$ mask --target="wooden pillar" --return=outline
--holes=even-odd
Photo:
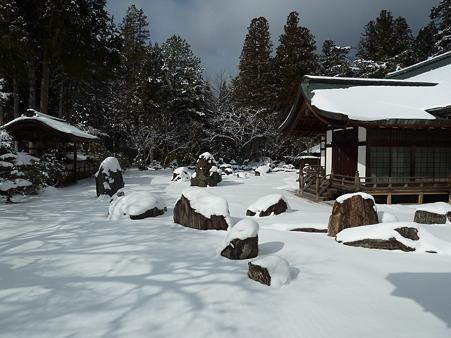
[[[359,171],[356,171],[355,174],[354,191],[356,192],[360,191],[360,182]]]
[[[305,181],[305,179],[304,174],[302,169],[301,167],[299,174],[299,184],[300,194],[302,195],[304,191]]]
[[[316,184],[315,188],[316,194],[316,199],[319,200],[319,192],[320,184],[319,173],[318,169],[315,169],[315,176]]]

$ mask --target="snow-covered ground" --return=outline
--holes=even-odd
[[[276,193],[285,195],[291,209],[288,213],[262,218],[252,217],[259,225],[259,259],[272,255],[281,256],[291,266],[292,282],[277,288],[257,283],[247,277],[248,261],[231,261],[219,255],[218,250],[226,237],[226,231],[199,231],[172,223],[173,207],[190,182],[171,182],[172,171],[142,171],[128,170],[125,175],[126,189],[151,192],[165,200],[168,210],[164,215],[144,220],[108,220],[108,198],[96,198],[95,181],[88,179],[65,189],[52,189],[13,205],[0,204],[0,337],[398,337],[451,337],[451,255],[444,253],[433,254],[421,252],[384,251],[345,246],[323,233],[292,232],[287,229],[305,227],[326,228],[332,207],[328,204],[312,202],[295,196],[288,191],[296,186],[296,173],[279,172],[257,177],[240,178],[228,176],[216,187],[206,188],[212,194],[228,200],[232,222],[236,223],[245,217],[246,208],[263,196]],[[378,205],[378,210],[393,214],[401,222],[412,222],[416,206]],[[440,238],[451,247],[451,224],[423,226],[429,234]]]

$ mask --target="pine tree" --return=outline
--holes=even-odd
[[[292,105],[296,97],[297,92],[303,76],[309,74],[315,74],[318,66],[317,56],[315,54],[316,46],[314,37],[306,27],[299,26],[299,14],[296,12],[291,12],[288,16],[284,28],[284,32],[279,38],[280,45],[277,48],[275,60],[276,77],[277,81],[279,109],[283,112]]]
[[[350,47],[341,47],[336,45],[334,41],[330,40],[327,40],[323,43],[322,54],[320,57],[320,71],[321,75],[326,76],[349,76],[351,71],[350,62],[348,58]]]
[[[252,20],[248,30],[240,57],[239,68],[239,75],[233,80],[234,92],[235,99],[242,105],[256,109],[263,107],[267,107],[274,104],[274,91],[273,78],[272,59],[271,55],[273,46],[271,40],[268,21],[263,16]]]
[[[437,30],[435,37],[436,42],[434,50],[434,54],[440,54],[451,50],[451,0],[441,0],[441,2],[436,6],[432,8],[430,15],[433,24]]]
[[[425,60],[429,57],[436,53],[436,46],[437,28],[432,22],[425,26],[426,27],[421,28],[415,40],[414,47],[416,60],[419,62]]]
[[[406,20],[401,17],[394,19],[391,12],[382,9],[378,18],[369,22],[365,27],[365,31],[362,35],[358,48],[357,56],[361,58],[355,61],[355,65],[361,67],[359,76],[378,77],[383,77],[385,74],[398,68],[408,66],[414,62],[413,54],[413,38],[409,27]]]

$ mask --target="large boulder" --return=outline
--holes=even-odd
[[[285,284],[289,284],[292,278],[291,273],[291,269],[289,263],[283,258],[275,255],[271,255],[248,263],[248,276],[252,279],[266,285],[270,286],[279,287]]]
[[[336,199],[333,207],[332,214],[329,219],[328,228],[328,236],[335,236],[343,229],[365,225],[376,224],[378,223],[378,217],[374,199],[371,195],[364,193],[355,193],[353,194],[346,194]]]
[[[209,230],[213,229],[218,230],[227,230],[231,224],[229,209],[227,201],[223,198],[215,196],[198,187],[192,187],[183,191],[181,198],[177,202],[174,208],[174,213],[173,218],[175,223],[188,227],[200,230]]]
[[[207,187],[208,186],[216,186],[222,179],[220,170],[216,167],[214,157],[210,153],[206,152],[199,156],[196,166],[195,172],[191,178],[191,186]]]
[[[120,220],[125,218],[129,218],[135,220],[162,215],[167,209],[165,201],[158,196],[150,192],[127,192],[119,191],[112,199],[109,206],[109,220]]]
[[[256,202],[249,206],[246,212],[246,216],[254,216],[263,217],[273,215],[277,215],[286,211],[290,209],[287,200],[283,195],[279,194],[272,194],[263,197],[256,201]]]
[[[124,181],[121,168],[118,161],[115,157],[107,157],[101,164],[96,174],[95,173],[96,181],[96,192],[98,197],[101,195],[108,195],[111,197],[120,189],[124,187]]]
[[[250,219],[244,219],[228,230],[227,236],[223,244],[223,248],[221,251],[221,255],[227,258],[234,260],[250,259],[258,256],[258,236],[259,224]]]
[[[443,202],[436,202],[438,203],[426,204],[416,209],[414,218],[414,222],[422,224],[446,224],[448,218],[448,222],[451,222],[451,205],[447,203]]]

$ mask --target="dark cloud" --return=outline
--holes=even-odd
[[[325,39],[332,39],[339,45],[356,46],[366,24],[377,17],[382,9],[391,11],[394,17],[402,16],[408,21],[414,35],[429,22],[429,14],[432,7],[438,4],[441,0],[283,0],[140,0],[108,0],[107,9],[115,18],[115,22],[120,22],[128,7],[133,4],[144,11],[148,18],[152,42],[161,43],[174,34],[179,35],[190,44],[195,55],[199,57],[208,77],[213,77],[222,72],[233,76],[237,74],[237,67],[247,28],[253,18],[263,16],[269,21],[273,44],[277,47],[279,35],[283,33],[283,27],[290,12],[295,11],[300,12],[300,24],[308,28],[316,38],[318,51]]]

